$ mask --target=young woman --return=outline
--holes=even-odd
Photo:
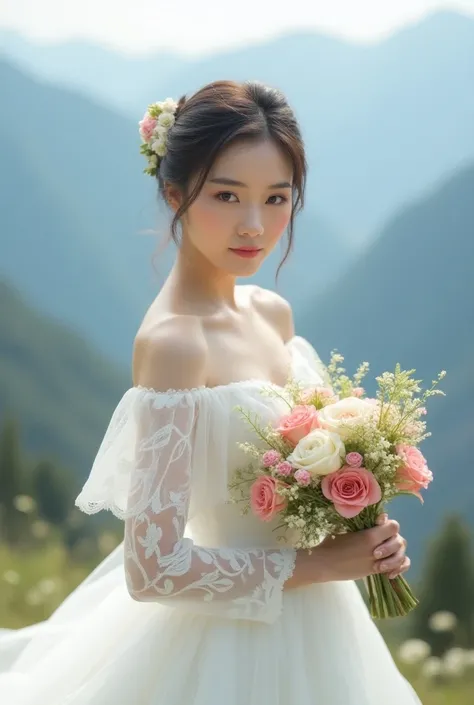
[[[4,702],[13,705],[362,705],[415,705],[420,700],[397,669],[353,581],[378,571],[397,576],[410,567],[398,523],[382,515],[374,529],[323,540],[311,553],[293,548],[290,533],[283,544],[276,542],[275,522],[263,523],[226,502],[231,473],[242,464],[241,441],[256,440],[235,409],[240,404],[270,422],[282,415],[282,400],[261,393],[267,386],[282,387],[290,375],[305,383],[322,384],[325,371],[311,345],[294,333],[291,306],[276,293],[236,282],[237,278],[253,275],[286,232],[288,256],[293,240],[293,219],[303,203],[306,167],[303,143],[295,116],[281,92],[255,83],[216,82],[176,104],[169,100],[151,107],[140,126],[148,173],[157,177],[159,189],[172,214],[172,233],[179,250],[169,277],[149,309],[136,336],[133,364],[134,385],[119,403],[77,505],[89,514],[106,508],[124,520],[124,542],[43,625],[3,637],[4,653],[16,654],[3,678]]]

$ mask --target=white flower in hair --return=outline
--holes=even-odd
[[[173,114],[175,113],[178,106],[178,103],[171,98],[167,98],[162,104],[162,108],[163,112],[167,113],[171,113]]]
[[[153,103],[149,107],[143,118],[139,123],[139,131],[142,141],[140,152],[148,159],[148,167],[143,171],[150,175],[155,176],[161,162],[162,158],[166,155],[168,134],[169,130],[175,123],[175,115],[178,105],[173,99],[167,98],[165,101]]]
[[[167,129],[168,129],[174,124],[175,120],[174,114],[169,112],[162,112],[158,119],[158,126],[161,126]]]
[[[166,153],[166,144],[164,140],[162,139],[158,139],[153,142],[151,146],[152,151],[155,153],[153,156],[164,157]]]

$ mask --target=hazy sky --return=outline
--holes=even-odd
[[[200,53],[260,40],[293,29],[316,29],[360,40],[368,40],[380,37],[434,9],[445,8],[457,9],[474,15],[474,0],[324,0],[236,0],[229,2],[217,0],[102,0],[0,0],[0,27],[14,29],[40,40],[64,40],[74,38],[85,38],[135,52],[145,51],[151,48],[168,48],[189,53]]]

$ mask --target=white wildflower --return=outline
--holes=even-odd
[[[32,588],[26,593],[25,599],[28,605],[32,606],[36,606],[40,605],[43,601],[43,594],[36,588]]]
[[[48,535],[49,531],[49,527],[48,523],[43,520],[39,519],[32,523],[31,528],[31,532],[34,537],[38,539],[44,538]]]
[[[398,653],[399,658],[403,663],[410,664],[416,664],[422,662],[431,655],[431,648],[428,643],[420,639],[409,639],[400,646]]]
[[[444,654],[443,661],[443,670],[445,674],[454,677],[462,676],[466,668],[465,653],[463,649],[459,647],[453,647]]]
[[[428,623],[430,628],[434,632],[448,632],[454,630],[457,624],[457,617],[452,613],[448,611],[438,611],[430,616]]]
[[[45,596],[49,596],[56,592],[57,588],[57,584],[55,580],[46,578],[39,581],[37,588],[40,593]]]
[[[5,571],[3,575],[3,580],[11,585],[18,585],[20,582],[20,576],[18,572],[14,570],[10,569],[10,570]]]
[[[36,503],[34,499],[30,496],[21,494],[14,497],[13,502],[15,508],[20,512],[27,514],[32,513],[36,507]]]
[[[464,658],[466,666],[470,668],[474,666],[474,649],[467,649],[464,654]]]
[[[441,659],[435,656],[431,656],[426,659],[422,665],[421,670],[421,675],[428,680],[435,679],[442,675],[443,671],[443,663]]]

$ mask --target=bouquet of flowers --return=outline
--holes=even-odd
[[[393,373],[386,372],[376,378],[377,392],[375,398],[368,398],[360,384],[370,368],[363,362],[352,379],[346,375],[341,354],[333,353],[327,371],[327,386],[305,388],[291,379],[283,389],[268,388],[265,394],[281,397],[288,406],[288,413],[275,425],[263,426],[258,417],[239,406],[240,412],[259,437],[260,442],[239,444],[251,457],[249,464],[237,471],[230,485],[231,501],[244,503],[243,514],[251,511],[263,521],[280,518],[278,528],[296,529],[295,547],[311,549],[325,536],[371,528],[389,500],[404,494],[415,495],[423,502],[420,491],[427,488],[433,477],[418,446],[428,435],[423,417],[426,413],[425,404],[429,397],[444,393],[436,387],[446,373],[442,371],[425,392],[414,377],[415,370],[403,371],[398,364]],[[419,603],[403,576],[392,579],[383,574],[374,574],[367,577],[370,612],[374,618],[405,616]]]

